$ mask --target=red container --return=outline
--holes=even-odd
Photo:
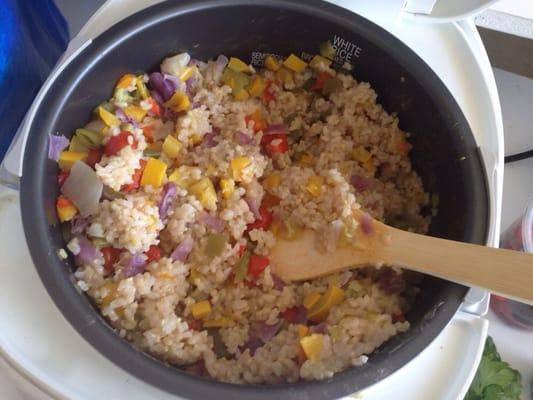
[[[533,200],[531,200],[523,215],[518,219],[502,234],[500,242],[500,247],[513,250],[533,253]],[[509,324],[524,329],[533,330],[533,306],[510,300],[500,296],[491,295],[491,307],[500,318]]]

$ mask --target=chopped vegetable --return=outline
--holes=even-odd
[[[89,165],[92,169],[99,162],[100,162],[102,155],[102,150],[100,149],[90,149],[88,152],[87,157],[85,161],[87,165]]]
[[[263,117],[261,112],[259,109],[246,116],[245,119],[246,125],[248,126],[250,121],[254,121],[253,128],[254,132],[264,131],[267,127],[266,122]]]
[[[189,63],[191,59],[190,55],[184,52],[171,57],[165,58],[161,64],[161,72],[175,76],[179,77],[182,71],[186,68]]]
[[[248,267],[248,274],[256,277],[260,275],[269,264],[270,263],[268,258],[260,255],[252,254],[250,257]]]
[[[202,326],[204,327],[202,328],[222,328],[227,327],[231,325],[231,320],[225,317],[219,317],[221,318],[207,320],[203,322]]]
[[[248,99],[249,99],[250,96],[247,90],[243,88],[233,91],[233,93],[234,99],[238,101],[244,101]]]
[[[187,111],[190,107],[190,102],[189,98],[185,92],[180,91],[176,91],[172,96],[165,104],[167,107],[176,112]]]
[[[137,77],[136,84],[137,91],[140,97],[145,100],[149,98],[150,96],[148,89],[147,89],[142,76],[138,76],[140,77]]]
[[[332,75],[328,72],[322,72],[320,73],[319,73],[316,80],[310,88],[311,91],[321,91],[324,87],[325,83],[332,78]]]
[[[265,88],[263,92],[263,101],[266,103],[268,103],[272,101],[275,101],[276,99],[275,95],[272,92],[272,87],[271,89],[272,82],[268,80]]]
[[[329,313],[330,309],[334,306],[340,304],[344,299],[344,290],[337,286],[330,286],[327,291],[323,294],[313,307],[309,310],[308,315],[308,319],[312,321],[317,323],[322,321],[326,318]]]
[[[319,175],[312,175],[308,180],[306,185],[305,188],[308,193],[315,197],[319,197],[323,192],[324,188],[324,177]]]
[[[218,233],[210,233],[207,238],[207,242],[205,247],[204,252],[209,258],[213,258],[221,255],[225,247],[227,242],[227,238],[224,234]]]
[[[280,204],[281,200],[280,198],[267,192],[263,197],[262,202],[262,206],[268,210],[277,205]]]
[[[183,146],[182,145],[180,141],[171,135],[168,135],[165,139],[163,143],[162,148],[163,152],[169,157],[174,159],[177,158]]]
[[[63,196],[58,196],[56,203],[56,208],[58,217],[61,222],[71,221],[78,212],[77,208],[74,205],[69,199]]]
[[[213,211],[217,210],[217,203],[218,201],[215,189],[212,182],[209,178],[206,177],[201,179],[195,183],[189,186],[188,191],[198,199],[204,208]]]
[[[58,136],[49,134],[49,139],[48,156],[49,160],[58,161],[61,153],[69,144],[69,140],[65,136],[61,135]]]
[[[82,161],[87,158],[87,154],[88,153],[84,152],[64,151],[60,153],[58,161],[59,168],[63,170],[70,170],[74,164],[78,161]]]
[[[231,198],[234,192],[235,188],[235,181],[232,179],[224,179],[224,178],[220,180],[220,186],[223,197],[227,199]]]
[[[283,134],[270,134],[263,136],[262,140],[264,148],[266,153],[271,157],[278,153],[284,153],[288,151],[288,144],[287,135]]]
[[[122,271],[122,278],[128,278],[144,272],[146,264],[146,256],[141,253],[134,253],[130,258],[128,262]]]
[[[259,338],[263,343],[267,343],[277,334],[281,327],[281,321],[272,325],[270,325],[265,322],[258,321],[251,324],[250,329],[249,335],[255,337]]]
[[[163,183],[164,178],[166,177],[167,164],[157,159],[153,158],[148,158],[146,165],[142,174],[140,185],[145,186],[160,187]]]
[[[151,97],[146,100],[146,101],[150,103],[151,106],[150,111],[156,116],[161,116],[163,113],[162,107],[160,105],[154,98]]]
[[[104,268],[107,273],[111,273],[113,270],[114,265],[119,261],[120,253],[121,255],[121,250],[113,247],[111,246],[106,246],[108,247],[104,247],[100,248],[100,250],[104,259]]]
[[[283,67],[282,66],[275,74],[277,80],[286,85],[294,83],[293,73],[289,70]]]
[[[374,231],[373,223],[372,220],[368,214],[364,212],[362,212],[359,221],[362,230],[364,234],[369,235],[371,235]]]
[[[287,126],[284,124],[271,124],[266,127],[265,131],[265,135],[262,139],[261,143],[264,144],[271,140],[271,136],[278,135],[274,137],[282,137],[280,136],[279,135],[286,135],[287,133]]]
[[[367,150],[362,146],[359,146],[352,150],[352,157],[357,161],[361,163],[365,163],[367,161],[372,157],[370,152]]]
[[[373,183],[373,180],[357,174],[355,174],[351,176],[350,182],[356,191],[360,192],[365,190],[371,187]]]
[[[154,89],[152,93],[153,97],[157,97],[155,93],[160,97],[162,101],[166,101],[171,98],[176,88],[174,83],[169,80],[165,78],[163,74],[158,72],[154,72],[149,75],[149,82],[150,86]]]
[[[242,72],[237,72],[226,67],[223,74],[221,79],[222,83],[232,88],[232,91],[234,94],[241,90],[245,90],[245,89],[249,84],[250,80],[249,76]]]
[[[464,400],[521,400],[522,390],[521,376],[520,372],[510,367],[508,363],[503,361],[498,353],[492,338],[489,336],[486,340],[480,364],[469,390]]]
[[[73,135],[70,141],[70,144],[68,148],[69,151],[78,152],[82,152],[86,153],[92,148],[86,144],[82,139],[76,135]]]
[[[199,302],[194,303],[191,307],[191,312],[193,316],[195,319],[199,319],[203,318],[211,313],[212,310],[211,305],[208,300],[204,300]]]
[[[300,344],[308,360],[315,362],[319,360],[323,349],[324,343],[324,335],[318,334],[311,334],[300,339]]]
[[[300,339],[310,334],[310,330],[308,326],[302,324],[298,324],[297,327],[297,331],[299,339]]]
[[[313,68],[320,69],[318,68],[325,67],[329,67],[332,61],[328,59],[319,55],[315,55],[311,61],[310,60],[309,65]]]
[[[184,68],[183,69],[178,76],[180,80],[184,82],[188,80],[190,78],[196,73],[198,72],[197,68],[194,66],[188,66]]]
[[[97,112],[99,116],[106,125],[110,127],[117,127],[120,125],[120,121],[117,117],[107,110],[102,106],[98,106]]]
[[[298,73],[302,71],[307,67],[307,63],[292,53],[283,63],[284,66],[293,71]]]
[[[305,152],[300,154],[297,160],[299,165],[302,166],[312,167],[314,163],[314,158],[308,153]]]
[[[281,178],[279,174],[277,173],[273,173],[269,175],[263,180],[263,186],[264,186],[271,189],[275,188],[279,186],[281,182]]]
[[[246,250],[241,256],[237,262],[235,266],[235,278],[237,282],[239,282],[243,280],[247,274],[249,261],[251,254],[250,250]]]
[[[229,62],[227,66],[230,70],[237,72],[250,72],[250,67],[246,63],[239,59],[235,57],[230,57]]]
[[[133,136],[131,132],[126,131],[122,131],[117,135],[111,137],[106,144],[104,148],[104,154],[107,156],[112,156],[117,154],[120,150],[128,145],[132,145],[132,149],[137,147],[137,143]],[[129,142],[131,137],[131,143]]]
[[[270,55],[269,55],[265,57],[264,64],[266,68],[267,69],[275,72],[279,70],[281,66],[280,62],[274,57]]]
[[[88,264],[92,263],[100,257],[100,253],[96,247],[84,236],[75,236],[78,241],[79,249],[79,253],[75,256],[75,260],[77,265],[84,264]]]
[[[69,175],[69,171],[64,170],[60,170],[58,173],[57,178],[58,186],[61,187],[68,176]]]
[[[128,184],[124,184],[121,188],[120,190],[125,193],[126,193],[130,192],[139,188],[142,175],[147,163],[146,160],[142,159],[139,162],[140,166],[135,171],[132,177],[132,182]]]
[[[336,54],[336,50],[335,49],[332,45],[330,41],[327,41],[320,45],[320,55],[325,58],[331,60],[333,60]]]
[[[219,55],[216,60],[214,64],[213,71],[213,78],[217,83],[219,79],[228,63],[228,59],[227,57],[223,55]]]
[[[61,192],[71,200],[76,206],[84,218],[90,215],[96,210],[103,191],[103,184],[93,169],[81,161],[77,161],[72,167],[69,175],[61,188]]]
[[[312,292],[306,296],[303,302],[304,307],[308,310],[310,309],[317,303],[321,296],[320,294],[316,292]]]
[[[194,243],[192,239],[193,238],[187,237],[181,241],[172,253],[171,256],[172,261],[179,261],[184,262],[191,251],[192,251]]]
[[[132,85],[136,79],[136,77],[132,74],[124,74],[118,81],[116,85],[117,90],[118,89],[126,89]]]
[[[133,105],[127,105],[123,110],[126,115],[127,116],[133,119],[138,122],[141,122],[145,116],[147,112],[147,110],[146,110],[141,107]]]
[[[244,145],[253,145],[256,143],[254,139],[250,136],[244,133],[239,131],[240,132],[236,132],[235,137],[236,140],[239,144]]]
[[[294,324],[302,324],[307,322],[307,313],[306,309],[302,306],[293,306],[295,307],[290,307],[284,310],[281,314],[282,318],[289,323]]]
[[[250,84],[245,88],[249,91],[250,96],[255,97],[261,96],[263,92],[266,87],[266,82],[263,77],[258,76],[254,76],[251,80]]]
[[[174,170],[171,174],[168,179],[176,184],[180,188],[186,189],[196,180],[191,176],[193,173],[194,167],[183,165]]]
[[[223,231],[225,226],[225,222],[222,220],[206,212],[202,214],[200,218],[200,222],[204,223],[206,226],[210,227],[213,231],[217,232],[221,232]]]
[[[234,157],[231,161],[231,166],[233,178],[237,181],[241,181],[243,179],[244,173],[244,169],[249,166],[251,161],[249,157],[245,156],[236,156],[238,157]]]
[[[260,229],[267,230],[270,226],[272,222],[272,212],[270,211],[262,204],[259,208],[259,212],[260,218],[258,218],[253,222],[249,224],[248,223],[247,230],[249,231],[253,229]]]
[[[177,195],[177,188],[175,182],[167,182],[163,187],[163,194],[159,204],[159,217],[162,219],[166,218],[169,209],[174,199]]]

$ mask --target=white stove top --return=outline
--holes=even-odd
[[[177,399],[122,371],[93,349],[73,330],[53,304],[42,285],[32,264],[23,235],[17,193],[3,188],[0,192],[0,250],[5,256],[1,266],[0,297],[0,360],[10,365],[20,385],[32,392],[30,399],[52,398],[85,399],[101,398],[112,399],[126,398],[137,399],[155,398],[162,399]],[[483,154],[490,181],[491,205],[491,226],[489,245],[496,245],[499,234],[503,163],[503,133],[499,103],[491,68],[472,20],[436,25],[416,22],[411,18],[385,20],[370,9],[365,10],[364,1],[332,1],[359,8],[363,15],[377,22],[411,47],[428,63],[443,80],[457,100],[468,120]],[[452,400],[463,397],[472,379],[480,358],[488,323],[482,316],[486,311],[485,292],[473,290],[468,296],[463,307],[449,325],[429,347],[415,359],[381,383],[359,393],[365,400],[389,398],[413,400],[433,398],[439,392],[439,398]],[[109,0],[85,26],[69,48],[72,53],[76,46],[87,42],[119,19],[157,0]],[[11,154],[12,171],[17,172],[21,157],[16,151]],[[409,379],[423,374],[424,379]]]

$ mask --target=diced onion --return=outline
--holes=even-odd
[[[82,161],[76,161],[72,167],[69,175],[61,188],[61,192],[69,199],[70,199],[79,210],[82,217],[87,217],[96,211],[103,191],[103,184],[96,174],[94,170]]]
[[[65,136],[61,135],[57,136],[55,135],[49,134],[49,139],[48,158],[54,161],[58,161],[60,153],[68,146],[70,142]]]
[[[159,215],[161,219],[166,218],[169,209],[173,200],[177,194],[177,188],[175,182],[167,182],[163,187],[163,194],[159,206]]]
[[[175,249],[172,253],[171,256],[172,261],[179,261],[184,262],[189,254],[192,250],[194,242],[193,242],[192,238],[188,237],[184,239],[180,242],[180,243]]]

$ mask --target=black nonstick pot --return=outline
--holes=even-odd
[[[275,385],[230,385],[192,376],[137,350],[119,337],[99,314],[86,296],[75,288],[72,277],[73,263],[59,260],[56,250],[64,246],[54,206],[58,190],[56,180],[57,164],[47,159],[48,133],[59,132],[67,136],[88,119],[93,107],[108,97],[118,77],[127,72],[153,70],[165,56],[184,51],[199,59],[210,59],[222,53],[253,61],[260,53],[317,53],[320,44],[329,40],[336,46],[339,61],[350,61],[356,79],[370,82],[386,110],[398,113],[401,128],[411,133],[413,166],[421,176],[426,190],[439,196],[439,209],[430,226],[430,235],[479,244],[485,244],[488,228],[488,200],[486,179],[481,158],[466,119],[446,87],[428,66],[412,51],[389,33],[363,18],[336,6],[317,0],[298,1],[290,0],[172,0],[148,8],[122,21],[95,39],[62,72],[49,89],[31,124],[25,155],[21,191],[21,200],[24,229],[34,263],[49,294],[71,325],[101,353],[122,368],[148,383],[185,398],[198,399],[332,399],[355,392],[384,379],[418,355],[444,328],[456,312],[467,290],[464,286],[425,276],[421,284],[421,291],[407,317],[411,324],[411,329],[387,342],[369,356],[368,364],[344,371],[325,381]]]

